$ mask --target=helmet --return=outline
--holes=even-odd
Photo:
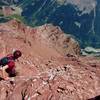
[[[21,57],[22,54],[20,50],[15,50],[13,54],[14,58],[16,59],[20,57]]]

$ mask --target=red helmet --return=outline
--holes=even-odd
[[[20,50],[15,50],[17,51],[14,51],[13,55],[16,60],[18,58],[21,57],[22,54]]]

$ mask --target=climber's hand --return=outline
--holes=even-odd
[[[10,78],[9,77],[5,77],[4,80],[9,80]]]

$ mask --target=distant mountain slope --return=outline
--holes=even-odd
[[[6,5],[10,5],[18,3],[20,0],[0,0],[0,4]]]

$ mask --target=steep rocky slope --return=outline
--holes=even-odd
[[[16,63],[17,76],[8,81],[1,80],[0,83],[0,100],[86,100],[94,97],[100,95],[100,59],[98,59],[91,57],[83,57],[79,56],[80,52],[80,49],[78,44],[71,36],[67,35],[64,34],[59,27],[56,27],[50,24],[34,28],[34,29],[27,26],[15,20],[13,20],[7,23],[1,24],[0,25],[0,57],[2,57],[7,54],[10,53],[15,49],[19,49],[22,51],[23,55]]]

